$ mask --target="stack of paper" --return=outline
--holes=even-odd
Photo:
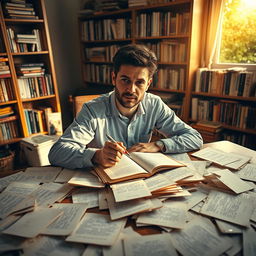
[[[243,156],[231,155],[228,160],[226,153],[208,150],[202,153],[199,151],[194,155],[207,161],[190,161],[185,154],[175,155],[178,159],[179,166],[161,170],[149,175],[107,184],[103,183],[92,169],[82,170],[73,170],[54,167],[43,167],[29,168],[25,171],[0,179],[0,253],[7,253],[13,251],[20,251],[27,256],[38,255],[62,256],[69,255],[103,255],[107,256],[118,255],[205,255],[239,255],[255,255],[256,241],[256,165]]]

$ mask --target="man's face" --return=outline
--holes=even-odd
[[[116,95],[116,99],[120,105],[124,108],[129,109],[136,108],[139,103],[143,99],[144,95],[153,79],[149,77],[149,73],[148,69],[144,67],[140,67],[129,65],[122,65],[119,71],[116,76],[113,71],[112,76],[112,82],[115,87]]]

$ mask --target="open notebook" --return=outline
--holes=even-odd
[[[96,166],[95,170],[97,174],[101,179],[104,183],[111,184],[131,179],[149,177],[156,173],[160,171],[166,170],[179,167],[185,166],[186,165],[161,153],[153,153],[131,152],[129,158],[127,155],[123,155],[121,160],[115,166],[108,168],[104,168],[100,166]]]

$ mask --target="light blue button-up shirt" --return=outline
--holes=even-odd
[[[165,153],[179,153],[186,152],[200,148],[203,142],[200,134],[194,129],[185,123],[175,115],[174,111],[164,104],[160,97],[147,92],[139,105],[137,111],[131,120],[120,113],[116,107],[115,100],[115,92],[113,91],[84,104],[81,111],[59,139],[52,147],[49,154],[49,160],[51,164],[73,169],[93,166],[92,158],[96,150],[103,147],[107,139],[106,134],[108,134],[116,140],[122,142],[128,148],[140,142],[145,143],[151,140],[152,132],[155,128],[166,135],[167,139],[162,139],[166,149]]]

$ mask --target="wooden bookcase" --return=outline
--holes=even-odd
[[[255,82],[255,76],[254,72],[248,71],[240,68],[228,69],[203,69],[198,69],[195,87],[192,93],[191,121],[194,122],[200,120],[216,121],[221,123],[223,128],[221,134],[223,139],[232,141],[241,145],[255,150],[256,130],[256,122],[255,118],[256,114],[256,104],[255,91],[256,87]]]
[[[14,125],[8,127],[8,120],[0,119],[0,124],[4,123],[5,127],[2,130],[2,134],[0,134],[0,147],[7,145],[14,145],[23,138],[35,133],[47,134],[47,132],[43,109],[47,107],[51,108],[53,112],[61,112],[55,71],[46,15],[44,0],[25,1],[33,6],[36,18],[10,18],[6,12],[5,1],[1,1],[0,10],[0,23],[1,27],[0,36],[1,40],[0,57],[4,58],[7,66],[9,66],[10,73],[9,77],[0,80],[7,80],[8,85],[9,97],[3,98],[0,102],[0,110],[9,107],[13,110],[15,118]],[[44,73],[38,76],[27,78],[23,78],[23,88],[19,81],[21,74],[17,68],[21,65],[34,63],[43,63]],[[18,41],[18,34],[24,34],[31,35],[35,29],[38,33],[40,39],[37,38],[36,44],[26,43]],[[29,130],[28,120],[24,112],[25,109],[35,110],[34,118],[35,122],[34,124],[37,129]],[[28,94],[23,96],[24,91]],[[11,30],[13,34],[13,39],[12,37]],[[41,123],[39,128],[39,122]]]
[[[94,13],[93,15],[79,17],[79,27],[81,42],[82,70],[84,83],[89,92],[93,91],[95,93],[100,92],[104,89],[108,91],[112,90],[110,78],[112,58],[117,48],[123,45],[131,43],[145,44],[156,52],[159,62],[159,70],[150,89],[150,92],[157,94],[163,98],[173,109],[177,108],[178,115],[185,121],[189,121],[190,111],[191,94],[196,71],[199,66],[200,58],[200,45],[203,16],[204,1],[200,0],[180,0],[173,2],[143,7],[136,7],[109,12]],[[163,51],[169,51],[169,58]]]

